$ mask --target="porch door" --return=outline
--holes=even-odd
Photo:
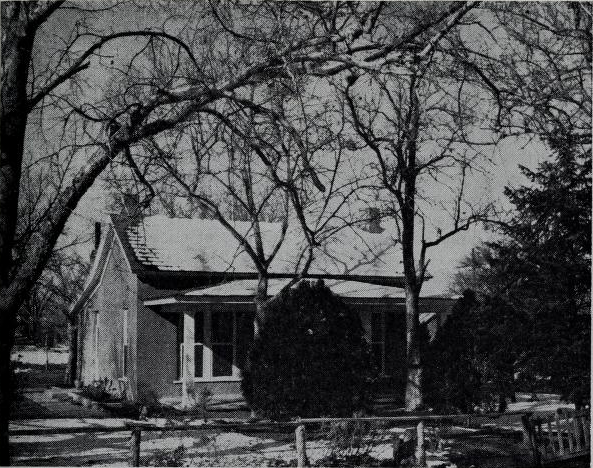
[[[399,387],[405,377],[406,358],[405,335],[405,316],[402,306],[393,310],[389,309],[371,310],[362,314],[363,322],[367,341],[370,347],[373,362],[383,379],[390,388]]]

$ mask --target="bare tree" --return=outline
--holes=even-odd
[[[295,71],[320,76],[334,75],[353,67],[368,67],[399,57],[411,48],[418,34],[434,32],[465,8],[465,4],[452,4],[442,14],[426,19],[388,41],[375,41],[374,35],[381,22],[382,4],[323,3],[311,4],[266,2],[259,4],[189,5],[185,15],[172,15],[171,8],[185,8],[180,3],[151,17],[150,24],[135,28],[114,30],[108,20],[99,16],[112,8],[131,17],[130,5],[113,3],[97,6],[60,1],[2,2],[2,83],[0,179],[0,322],[1,336],[0,377],[1,462],[8,464],[9,364],[17,310],[43,270],[65,225],[81,198],[105,168],[114,161],[130,160],[130,147],[192,118],[212,102],[237,96],[242,88],[286,74],[286,64],[295,64]],[[15,255],[18,233],[18,208],[21,201],[21,175],[31,143],[24,136],[41,134],[40,127],[52,127],[46,138],[53,143],[50,149],[39,143],[39,153],[66,151],[73,156],[71,163],[59,163],[60,177],[23,249]],[[161,56],[162,67],[146,61],[145,52]],[[50,41],[52,28],[63,35]],[[118,44],[128,52],[119,54],[114,44]],[[74,138],[71,125],[79,126]],[[253,18],[252,22],[240,22],[240,18]]]
[[[430,41],[413,58],[410,62],[384,68],[381,73],[353,74],[347,77],[345,86],[339,86],[347,104],[353,130],[363,144],[376,158],[370,170],[375,170],[382,191],[394,201],[394,205],[386,204],[385,209],[395,221],[400,234],[405,282],[407,351],[406,410],[416,410],[422,403],[422,372],[419,343],[419,297],[428,267],[427,251],[459,232],[468,229],[470,225],[484,218],[490,206],[473,206],[466,195],[466,179],[477,167],[476,162],[484,155],[470,144],[471,130],[477,116],[469,110],[474,104],[463,86],[463,79],[457,80],[448,60],[436,53],[437,40],[448,35],[456,22],[452,21],[435,41]],[[439,209],[449,216],[449,223],[432,219]],[[427,232],[427,228],[433,231],[432,236]]]
[[[317,252],[332,235],[352,225],[351,195],[362,187],[362,181],[345,177],[347,173],[343,146],[337,134],[331,130],[327,110],[323,106],[313,115],[297,104],[303,96],[295,90],[280,92],[277,85],[271,90],[260,91],[260,100],[252,92],[250,98],[229,100],[227,109],[211,107],[180,133],[172,132],[171,138],[151,141],[146,150],[154,154],[146,161],[163,169],[177,184],[176,191],[198,204],[210,217],[219,221],[233,236],[251,260],[258,274],[258,286],[254,300],[256,307],[254,330],[257,337],[264,321],[264,306],[267,301],[271,265],[285,241],[287,233],[302,239],[301,252],[293,258],[295,271],[287,274],[293,278],[285,287],[289,287],[306,274]],[[276,238],[263,235],[261,223],[268,220],[280,221],[280,230]],[[249,222],[250,228],[246,231],[235,223],[239,219]],[[188,166],[184,153],[192,154],[192,164]],[[159,170],[152,177],[159,179]]]
[[[508,4],[490,5],[483,19],[491,21],[490,34],[473,34],[473,41],[460,37],[451,38],[451,46],[447,50],[467,73],[468,81],[480,86],[490,94],[490,102],[494,109],[491,128],[503,137],[538,137],[544,140],[557,134],[571,135],[577,144],[591,145],[591,76],[592,12],[590,3],[565,3],[548,4]],[[477,31],[487,31],[487,27],[478,18],[467,25]]]
[[[78,343],[78,329],[79,317],[71,311],[71,304],[75,301],[82,290],[84,280],[89,269],[89,264],[68,245],[55,250],[41,276],[35,285],[25,304],[31,299],[41,298],[42,302],[38,304],[40,308],[37,312],[43,314],[47,321],[53,324],[60,324],[59,328],[63,330],[64,324],[66,327],[66,335],[69,352],[64,378],[64,384],[73,385],[76,374]]]

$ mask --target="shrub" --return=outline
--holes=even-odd
[[[502,413],[506,408],[506,398],[514,393],[514,373],[520,369],[515,366],[525,354],[529,338],[527,317],[502,297],[485,296],[478,301],[473,291],[466,291],[461,299],[457,302],[443,327],[438,332],[435,340],[428,345],[423,357],[425,368],[424,388],[426,402],[439,412],[472,412],[485,413],[497,411]]]
[[[169,450],[160,450],[155,452],[147,464],[149,466],[154,466],[177,467],[183,466],[184,459],[186,455],[186,451],[185,446],[181,445],[171,451]]]
[[[83,387],[81,391],[82,396],[98,402],[103,402],[107,401],[111,398],[110,394],[106,390],[106,384],[104,380],[99,380]]]
[[[481,402],[482,379],[479,370],[479,364],[474,351],[473,335],[475,331],[473,327],[473,315],[478,304],[475,296],[471,291],[467,291],[461,299],[454,306],[451,314],[443,326],[438,332],[433,342],[425,344],[423,352],[424,370],[424,382],[425,401],[439,412],[447,413],[456,412],[472,412],[474,407]]]
[[[282,293],[267,304],[265,311],[265,323],[260,336],[250,349],[242,383],[244,396],[251,407],[259,416],[280,419],[296,416],[348,416],[364,406],[366,392],[369,382],[374,376],[368,348],[358,314],[352,311],[320,281],[314,284],[302,280],[296,287]]]

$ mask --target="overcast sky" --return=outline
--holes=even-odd
[[[487,175],[478,174],[470,178],[468,187],[471,199],[475,200],[496,202],[502,207],[509,208],[503,194],[504,186],[515,187],[526,182],[518,170],[519,164],[534,169],[540,161],[550,156],[546,147],[537,141],[506,139],[495,147],[483,150],[491,155],[494,164],[486,168]],[[429,254],[431,261],[430,269],[442,289],[446,287],[450,274],[454,273],[456,266],[462,258],[470,253],[472,248],[491,235],[478,226],[472,228],[467,232],[463,232],[446,241]],[[105,221],[107,217],[106,202],[110,195],[102,188],[102,184],[99,180],[81,201],[68,225],[69,237],[77,236],[88,237],[93,232],[92,225],[95,220]],[[136,13],[127,17],[120,12],[117,14],[107,13],[103,20],[116,30],[120,24],[140,26],[146,24],[147,18]],[[119,45],[103,52],[117,60],[124,60],[131,53],[129,49],[123,50]],[[73,19],[70,15],[60,17],[56,15],[55,23],[49,29],[55,31]],[[86,255],[90,252],[91,242],[76,248]],[[43,39],[50,42],[53,35],[49,34]],[[439,213],[435,212],[431,215],[438,219]]]

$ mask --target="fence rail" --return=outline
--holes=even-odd
[[[484,414],[412,415],[384,417],[334,418],[305,418],[283,422],[237,422],[221,423],[157,425],[146,421],[129,420],[119,426],[105,426],[50,428],[40,428],[11,431],[11,435],[42,435],[57,434],[130,432],[129,455],[129,466],[140,466],[142,432],[193,431],[227,431],[252,432],[275,430],[294,434],[297,466],[302,467],[309,465],[307,435],[310,444],[314,445],[321,426],[344,425],[387,424],[395,427],[399,424],[409,426],[405,434],[393,433],[390,441],[393,453],[394,466],[398,466],[405,445],[406,453],[411,453],[417,466],[426,466],[426,449],[425,437],[430,426],[441,424],[452,424],[459,420],[464,426],[485,419],[496,419],[501,417],[520,416],[523,424],[523,439],[529,446],[533,455],[534,466],[544,466],[559,460],[570,458],[590,453],[590,412],[560,412],[554,415],[544,417],[523,411],[519,412]],[[415,430],[410,429],[410,425],[415,426]]]

